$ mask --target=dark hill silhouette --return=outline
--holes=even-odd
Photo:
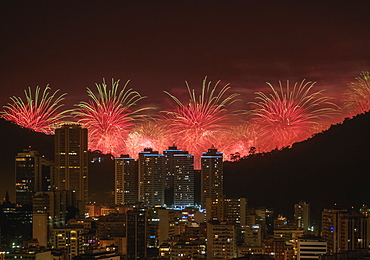
[[[308,140],[293,145],[291,149],[285,149],[264,154],[259,154],[233,163],[225,162],[224,190],[227,195],[231,197],[239,196],[248,198],[252,206],[265,206],[274,208],[277,213],[287,213],[293,214],[293,204],[305,199],[311,205],[313,216],[317,221],[323,208],[332,206],[334,202],[343,207],[355,206],[359,207],[362,203],[370,204],[370,191],[369,187],[370,181],[370,112],[351,119],[346,119],[344,123],[332,126],[329,130],[319,134]]]
[[[225,184],[224,190],[227,196],[234,197],[247,197],[251,206],[265,206],[274,208],[278,213],[293,213],[293,204],[301,200],[305,200],[311,204],[314,216],[318,217],[323,207],[331,206],[335,202],[346,207],[351,205],[358,206],[363,203],[370,204],[370,190],[367,186],[370,182],[370,112],[331,127],[329,130],[301,143],[294,144],[292,148],[253,156],[235,163],[225,162]],[[0,136],[2,136],[0,154],[0,197],[5,196],[5,191],[9,190],[11,201],[15,201],[14,192],[14,158],[16,154],[29,146],[31,146],[47,157],[53,159],[53,136],[33,132],[1,119],[0,120]],[[90,172],[89,183],[90,193],[95,193],[95,196],[106,196],[106,192],[113,190],[114,181],[113,162],[108,156],[104,156],[103,164],[89,165]],[[90,158],[98,155],[90,154]]]
[[[0,160],[0,196],[1,198],[5,197],[5,191],[8,190],[11,202],[15,202],[15,178],[14,167],[15,161],[14,159],[17,153],[21,152],[26,148],[31,147],[39,152],[49,159],[53,159],[54,140],[52,136],[32,131],[25,128],[22,128],[17,125],[3,119],[0,119],[0,135],[1,139]]]

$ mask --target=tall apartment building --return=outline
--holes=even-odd
[[[224,222],[212,221],[207,222],[207,260],[230,259],[235,258],[237,253],[236,250],[236,237],[235,226]]]
[[[35,192],[43,191],[47,191],[51,189],[51,180],[53,173],[53,162],[46,159],[42,156],[37,151],[30,149],[24,149],[23,152],[18,153],[15,159],[16,192],[16,203],[20,205],[27,206],[25,205],[32,206],[32,199]]]
[[[297,223],[297,227],[302,229],[307,230],[310,228],[310,204],[308,204],[304,201],[300,201],[299,203],[295,204],[294,205],[294,217]]]
[[[247,198],[226,198],[225,196],[221,196],[216,199],[206,198],[206,212],[207,220],[215,220],[227,222],[228,224],[232,224],[236,226],[246,226],[247,218]]]
[[[213,147],[207,151],[209,152],[204,153],[201,157],[201,199],[202,207],[204,208],[206,204],[206,198],[216,199],[223,194],[223,154],[219,152]]]
[[[165,158],[165,171],[164,182],[165,188],[164,186],[165,192],[165,204],[171,207],[174,203],[174,172],[175,168],[174,161],[174,155],[177,154],[188,154],[188,152],[180,150],[174,145],[169,147],[168,148],[168,149],[163,151],[163,154]]]
[[[84,209],[84,205],[88,200],[88,140],[87,129],[83,128],[77,124],[66,124],[55,130],[55,178],[54,185],[57,190],[70,190],[74,192],[77,200],[80,204],[79,208],[83,211]]]
[[[84,244],[85,240],[87,240],[84,236],[84,228],[80,227],[63,227],[59,228],[52,228],[52,235],[51,244],[52,248],[60,249],[64,251],[68,260],[72,260],[75,257],[85,252]]]
[[[194,206],[194,156],[189,154],[187,151],[178,150],[176,146],[172,146],[162,152],[165,158],[165,200],[167,205],[173,205],[174,207],[183,208],[189,206]]]
[[[68,217],[73,217],[72,208],[77,206],[72,195],[72,191],[49,191],[45,192],[36,192],[33,198],[33,209],[32,216],[33,234],[33,238],[37,238],[40,246],[44,246],[46,247],[50,245],[51,232],[52,228],[57,227],[61,227],[65,226],[68,220]]]
[[[135,209],[127,211],[126,216],[126,228],[127,250],[127,260],[131,260],[144,259],[147,257],[147,213],[145,209]]]
[[[121,157],[115,159],[115,205],[130,204],[135,204],[138,200],[138,174],[137,163],[134,158],[130,158],[129,155],[121,155]]]
[[[327,250],[329,254],[339,253],[363,248],[367,248],[368,244],[367,237],[367,218],[363,214],[355,213],[350,213],[346,210],[340,209],[325,209],[322,213],[322,237],[327,243]]]
[[[143,202],[145,206],[151,206],[151,207],[164,205],[164,185],[163,178],[164,180],[165,170],[164,155],[158,154],[158,151],[154,151],[150,148],[148,149],[144,149],[144,151],[139,153],[138,165],[139,173],[139,201]]]
[[[158,243],[160,246],[164,242],[171,237],[175,236],[175,230],[176,214],[175,210],[171,209],[160,208],[157,211],[159,221],[158,226],[158,231],[159,229],[158,236]]]

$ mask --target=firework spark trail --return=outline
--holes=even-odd
[[[134,158],[136,158],[139,152],[143,151],[144,148],[151,148],[157,151],[161,151],[165,150],[169,143],[167,139],[168,138],[168,134],[167,130],[163,124],[159,121],[147,121],[149,122],[142,123],[134,127],[134,128],[129,134],[126,143],[128,153]]]
[[[287,81],[285,92],[281,82],[279,82],[279,91],[274,88],[270,83],[267,82],[274,94],[267,95],[261,92],[256,92],[258,102],[250,102],[257,107],[253,111],[253,121],[257,124],[261,126],[265,135],[264,137],[266,145],[263,150],[270,150],[276,148],[280,149],[283,147],[288,146],[294,143],[308,138],[315,133],[315,129],[320,129],[324,119],[329,117],[337,112],[336,105],[330,102],[328,97],[322,94],[323,90],[312,92],[315,82],[305,82],[304,80],[300,83],[295,83],[292,89]]]
[[[260,137],[263,136],[263,130],[257,125],[249,122],[248,122],[234,126],[231,126],[224,130],[222,135],[220,136],[215,144],[219,149],[219,150],[223,151],[226,156],[225,158],[229,158],[227,156],[238,154],[242,157],[249,155],[253,146],[258,152],[260,147]]]
[[[77,119],[82,126],[88,129],[89,141],[89,150],[99,150],[105,154],[110,153],[115,156],[126,153],[126,149],[125,145],[127,136],[134,124],[134,120],[144,116],[139,113],[150,108],[144,108],[133,110],[132,107],[145,97],[141,96],[138,92],[131,89],[126,89],[129,82],[128,80],[121,90],[119,87],[119,80],[115,81],[112,78],[112,85],[110,90],[107,86],[104,79],[102,84],[95,84],[98,92],[96,96],[91,89],[87,88],[88,96],[92,99],[87,102],[82,101],[76,105],[77,107],[72,113]]]
[[[65,93],[58,96],[59,89],[50,95],[51,88],[47,85],[40,96],[40,87],[37,86],[34,95],[30,87],[24,91],[26,97],[25,101],[20,97],[13,96],[9,98],[13,101],[5,106],[1,117],[18,125],[32,130],[38,132],[42,132],[46,134],[54,134],[55,128],[68,116],[69,110],[60,111],[60,108],[64,105],[60,103],[64,100]]]
[[[172,138],[171,143],[176,143],[179,148],[183,150],[187,150],[196,156],[196,163],[199,159],[200,155],[213,145],[217,139],[217,135],[222,128],[226,126],[226,122],[230,119],[230,114],[227,110],[226,107],[238,100],[236,98],[239,94],[234,93],[229,95],[225,93],[230,89],[229,84],[223,86],[217,93],[217,88],[220,82],[219,80],[212,88],[211,82],[207,82],[207,78],[204,78],[202,86],[201,93],[198,98],[194,89],[192,91],[186,81],[186,84],[190,98],[189,101],[184,104],[177,98],[170,93],[166,92],[176,103],[176,107],[171,111],[163,111],[165,119],[167,120],[169,128],[172,134],[170,138]],[[200,165],[196,165],[197,169]]]
[[[362,113],[366,112],[370,110],[370,76],[369,72],[362,72],[359,77],[356,77],[357,82],[351,82],[348,87],[348,90],[344,93],[342,101],[343,101],[343,107],[346,112],[351,116],[355,116]]]

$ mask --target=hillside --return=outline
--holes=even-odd
[[[247,197],[251,206],[264,206],[274,208],[277,213],[292,214],[293,210],[293,204],[301,200],[305,200],[312,205],[314,217],[318,218],[322,209],[335,203],[347,207],[352,205],[358,206],[364,203],[370,205],[370,191],[367,186],[370,181],[370,112],[333,126],[328,130],[300,143],[294,144],[292,148],[264,154],[259,154],[237,162],[225,162],[224,190],[227,196],[234,197]],[[11,200],[15,201],[14,192],[14,158],[16,154],[29,146],[31,146],[47,157],[53,159],[53,137],[30,131],[0,119],[0,134],[2,138],[0,153],[0,196],[4,197],[6,189],[10,192]],[[107,192],[114,190],[114,163],[108,156],[90,153],[89,160],[98,157],[102,157],[102,163],[89,163],[89,193],[95,198],[102,198],[107,196]]]
[[[314,217],[319,217],[321,210],[336,203],[340,206],[346,207],[354,205],[359,207],[362,203],[370,204],[370,191],[368,187],[370,180],[370,155],[369,151],[370,145],[370,113],[367,113],[346,121],[342,124],[334,125],[328,130],[300,143],[294,144],[292,148],[265,154],[260,154],[233,163],[229,162],[225,163],[225,180],[224,191],[229,196],[247,197],[252,206],[265,206],[274,208],[279,213],[293,213],[293,204],[303,199],[312,205]]]

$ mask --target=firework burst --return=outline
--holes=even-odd
[[[363,113],[370,110],[370,76],[369,72],[362,72],[359,77],[356,78],[357,81],[349,84],[349,88],[345,93],[343,97],[343,106],[344,110],[352,116]]]
[[[249,122],[248,122],[234,126],[230,126],[223,131],[222,130],[222,135],[218,138],[218,142],[216,143],[217,147],[227,155],[233,155],[237,154],[241,157],[247,156],[251,153],[251,149],[256,149],[258,152],[260,145],[260,136],[262,136],[262,129],[257,125]]]
[[[168,145],[167,137],[168,133],[165,126],[158,121],[149,121],[136,125],[133,129],[129,134],[126,141],[127,151],[132,157],[136,158],[139,152],[143,151],[145,147],[146,148],[153,148],[153,150],[161,151],[166,149]]]
[[[5,106],[2,112],[2,118],[15,123],[21,126],[37,132],[42,132],[46,134],[54,134],[55,129],[67,116],[68,111],[60,111],[60,108],[64,105],[60,103],[64,100],[65,93],[58,96],[59,89],[52,93],[50,93],[51,88],[47,85],[43,91],[37,85],[34,95],[30,87],[24,91],[25,95],[25,101],[20,97],[13,96],[9,98],[13,101]]]
[[[91,100],[87,102],[82,101],[76,105],[77,107],[72,113],[77,119],[82,126],[88,129],[89,141],[89,149],[94,150],[99,150],[105,154],[110,153],[115,156],[125,153],[126,149],[125,145],[127,136],[134,124],[134,120],[144,116],[139,113],[149,108],[143,108],[135,110],[132,109],[137,103],[145,97],[141,96],[138,92],[127,88],[129,81],[126,82],[121,90],[119,86],[119,80],[115,81],[112,78],[112,86],[109,90],[103,78],[103,84],[96,84],[97,96],[91,89],[87,88],[87,92]]]
[[[186,84],[190,98],[186,103],[182,103],[178,98],[167,92],[166,92],[176,103],[175,108],[171,111],[164,111],[164,116],[168,122],[168,126],[172,134],[171,137],[172,138],[171,143],[176,143],[181,149],[185,149],[199,158],[202,152],[206,151],[211,145],[215,143],[218,133],[230,118],[230,114],[227,110],[227,106],[238,100],[236,98],[239,94],[234,93],[229,95],[225,93],[230,89],[229,84],[225,85],[217,92],[217,88],[220,82],[219,80],[212,88],[211,82],[207,82],[207,77],[203,81],[201,92],[199,96],[196,95],[195,90],[190,88],[186,81]]]
[[[260,92],[256,92],[258,102],[251,102],[256,108],[252,111],[253,115],[253,121],[263,129],[265,144],[263,150],[270,150],[275,148],[279,149],[310,137],[315,133],[321,130],[323,126],[323,119],[327,118],[337,112],[336,106],[330,102],[330,98],[322,94],[323,90],[312,92],[315,83],[302,81],[301,83],[296,83],[291,87],[288,80],[285,91],[280,81],[278,91],[269,83],[267,83],[270,87],[273,93],[269,95]]]

